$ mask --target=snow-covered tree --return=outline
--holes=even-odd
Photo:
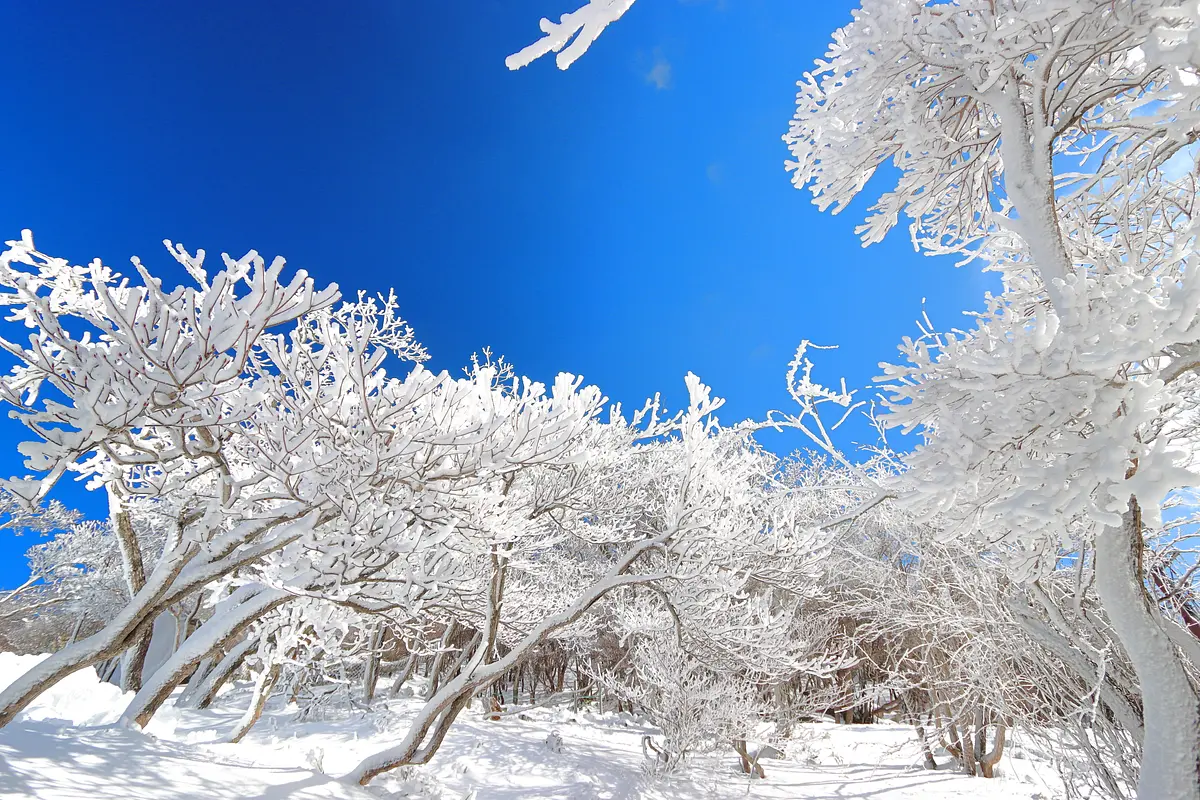
[[[202,254],[170,248],[193,282],[168,292],[137,260],[138,284],[97,262],[85,268],[39,253],[27,233],[0,256],[0,303],[32,331],[27,344],[0,338],[16,367],[0,381],[0,393],[32,435],[21,447],[30,476],[4,483],[15,496],[34,503],[69,471],[109,495],[110,519],[94,527],[119,551],[125,599],[99,631],[54,653],[0,693],[0,721],[8,721],[44,689],[75,670],[123,655],[123,680],[137,692],[123,715],[127,724],[143,726],[180,683],[191,680],[184,702],[204,705],[239,665],[253,670],[257,690],[234,739],[248,732],[274,689],[295,686],[349,658],[373,664],[384,632],[441,629],[443,638],[460,637],[459,654],[435,671],[428,701],[399,746],[366,760],[353,776],[364,783],[386,769],[429,760],[463,707],[615,592],[634,586],[656,587],[713,661],[758,662],[759,673],[792,669],[789,641],[772,635],[769,621],[787,618],[786,604],[750,584],[800,580],[826,529],[852,516],[817,521],[799,512],[786,492],[770,492],[777,461],[752,441],[755,426],[722,427],[715,414],[723,402],[691,374],[687,408],[668,415],[656,398],[627,420],[618,407],[603,421],[601,392],[564,373],[549,387],[517,376],[501,362],[476,361],[460,379],[423,369],[425,355],[389,297],[336,304],[336,290],[317,291],[303,272],[285,284],[280,259],[268,268],[254,252],[210,276]],[[155,620],[182,607],[185,618],[168,659],[141,675]],[[396,376],[384,370],[388,356],[406,365]]]
[[[78,621],[82,603],[96,601],[101,612],[106,605],[103,597],[89,597],[105,580],[93,580],[112,563],[115,552],[98,532],[98,527],[81,520],[81,515],[53,500],[43,508],[33,507],[6,492],[0,495],[0,529],[18,535],[33,533],[42,537],[54,534],[52,541],[35,544],[26,551],[30,576],[20,585],[0,593],[0,638],[7,647],[40,652],[44,647],[38,640],[71,636],[73,621]]]
[[[399,746],[365,759],[350,776],[364,784],[384,771],[405,765],[425,763],[435,754],[450,725],[475,693],[499,680],[557,632],[572,626],[610,595],[637,587],[671,597],[667,584],[679,584],[678,596],[707,609],[707,619],[736,624],[727,603],[743,603],[746,575],[719,569],[738,548],[760,548],[778,553],[813,553],[814,521],[770,516],[771,497],[763,488],[771,480],[773,462],[749,438],[750,428],[721,428],[714,412],[723,404],[694,376],[688,376],[689,405],[679,413],[666,419],[655,402],[627,421],[619,414],[598,429],[591,449],[582,454],[577,466],[552,478],[542,470],[529,473],[532,482],[513,481],[501,497],[518,512],[505,524],[479,528],[486,536],[486,592],[480,593],[476,617],[466,623],[480,633],[457,673],[431,695]],[[508,600],[512,589],[522,590],[520,608]],[[774,642],[776,649],[787,651],[787,642]]]
[[[1162,502],[1193,483],[1195,369],[1200,362],[1200,291],[1193,245],[1194,178],[1165,169],[1195,139],[1200,80],[1187,58],[1170,57],[1194,30],[1194,17],[1161,2],[982,0],[936,3],[866,0],[800,88],[797,111],[787,136],[795,185],[810,188],[820,208],[843,208],[888,161],[896,188],[884,192],[860,230],[866,243],[877,241],[906,213],[914,243],[928,253],[955,253],[1003,273],[1004,287],[970,329],[905,341],[905,364],[887,368],[890,424],[922,429],[925,441],[908,459],[902,489],[916,506],[957,520],[947,534],[975,537],[1029,579],[1054,568],[1065,551],[1093,559],[1097,592],[1140,680],[1145,714],[1145,745],[1139,792],[1142,797],[1200,797],[1200,698],[1188,670],[1194,642],[1165,619],[1147,592],[1143,567],[1144,534],[1158,526]]]
[[[171,248],[196,285],[168,292],[136,261],[140,286],[96,262],[85,269],[37,252],[28,234],[0,256],[0,302],[33,331],[28,344],[0,341],[17,364],[0,389],[34,437],[22,447],[28,469],[42,477],[7,482],[16,495],[36,500],[70,469],[113,497],[113,526],[119,536],[138,537],[138,526],[121,524],[128,510],[155,516],[166,524],[167,538],[132,599],[100,632],[58,652],[7,688],[0,698],[0,720],[7,721],[49,684],[82,667],[113,657],[138,644],[161,612],[219,581],[232,581],[222,612],[207,620],[143,686],[126,715],[140,725],[201,660],[234,642],[254,619],[291,599],[314,596],[374,613],[406,614],[435,599],[457,574],[453,554],[441,545],[491,497],[479,490],[526,466],[575,457],[579,437],[599,410],[603,396],[569,375],[549,387],[518,379],[500,388],[493,368],[483,367],[460,379],[414,366],[402,377],[391,377],[380,368],[386,355],[417,363],[425,357],[390,299],[360,299],[335,307],[336,290],[316,291],[304,273],[283,284],[281,259],[268,268],[254,252],[209,276],[202,256]]]

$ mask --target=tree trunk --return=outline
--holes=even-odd
[[[123,571],[129,596],[133,599],[144,587],[146,582],[144,565],[139,543],[128,511],[123,509],[119,492],[113,485],[107,485],[110,515],[110,524],[115,536],[122,561]],[[147,628],[139,629],[122,663],[121,688],[125,691],[137,691],[141,689],[142,673],[152,633],[152,623]]]
[[[963,772],[968,775],[975,776],[977,772],[975,744],[971,729],[971,723],[968,711],[961,716],[962,725],[960,729],[962,734],[959,739]]]
[[[923,725],[924,715],[918,715],[915,729],[923,751],[925,769],[933,770],[937,770],[938,766],[930,746],[928,736]],[[937,725],[930,713],[931,724]]]
[[[370,704],[374,698],[379,675],[379,666],[385,629],[383,622],[377,622],[372,632],[364,674],[363,685],[363,700],[366,705]]]
[[[985,753],[981,752],[978,756],[982,775],[986,778],[994,778],[994,769],[1002,757],[1006,738],[1007,723],[1002,720],[995,723],[996,731],[992,750]],[[986,735],[981,732],[981,738]]]
[[[1146,594],[1141,556],[1143,547],[1140,509],[1135,498],[1130,498],[1130,509],[1124,514],[1121,526],[1104,529],[1097,537],[1095,544],[1095,567],[1097,592],[1114,629],[1135,668],[1142,691],[1144,728],[1143,753],[1138,786],[1138,797],[1142,800],[1200,800],[1200,701],[1175,648],[1163,627],[1167,622]]]
[[[745,739],[734,739],[733,746],[740,758],[741,766],[743,774],[748,774],[752,777],[761,779],[765,778],[765,772],[762,767],[758,762],[757,756],[753,758],[749,756]]]
[[[229,650],[212,670],[208,672],[202,681],[198,683],[194,693],[189,691],[185,697],[187,704],[196,709],[206,709],[214,700],[219,690],[233,673],[244,661],[251,651],[256,647],[258,639],[254,637],[243,640]]]
[[[427,697],[433,697],[438,692],[443,663],[451,641],[457,630],[457,623],[453,621],[447,626],[439,643],[438,651],[429,670],[429,684]]]
[[[153,634],[153,619],[150,619],[149,624],[143,624],[134,634],[132,641],[122,660],[121,669],[121,690],[128,692],[134,692],[141,691],[145,661],[151,642]]]
[[[240,742],[261,717],[272,690],[283,668],[278,663],[269,667],[265,666],[255,683],[254,693],[250,704],[231,736],[229,742],[234,743]]]
[[[265,589],[222,612],[217,614],[188,639],[184,646],[159,668],[122,714],[122,723],[144,727],[178,684],[191,672],[202,659],[238,636],[256,620],[295,596],[279,590]]]
[[[391,699],[397,697],[402,687],[411,677],[415,671],[419,658],[416,653],[412,653],[407,660],[405,667],[393,683],[389,690],[388,695]]]

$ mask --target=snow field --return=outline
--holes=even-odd
[[[495,721],[485,720],[477,703],[463,713],[431,765],[381,776],[368,790],[337,780],[365,756],[399,740],[421,701],[410,697],[378,703],[369,711],[344,707],[325,720],[297,721],[296,709],[275,702],[246,739],[238,744],[223,743],[249,700],[249,684],[240,684],[225,691],[214,708],[202,711],[164,707],[144,733],[113,726],[129,697],[86,670],[76,674],[43,697],[0,734],[0,797],[59,800],[161,800],[175,798],[335,800],[372,797],[393,800],[586,800],[683,800],[687,798],[759,798],[763,800],[815,800],[819,798],[1044,800],[1059,796],[1061,787],[1048,760],[1034,757],[1017,732],[995,780],[973,779],[945,769],[924,771],[912,728],[903,725],[843,726],[822,722],[801,726],[788,745],[786,760],[763,760],[768,779],[751,781],[737,772],[733,751],[696,756],[686,772],[668,779],[649,780],[640,742],[657,731],[628,714],[597,714],[563,708],[535,709]],[[0,654],[0,687],[41,657]]]

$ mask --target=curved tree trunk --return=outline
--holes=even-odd
[[[0,692],[0,727],[5,726],[44,691],[75,672],[122,654],[130,645],[130,638],[160,611],[159,604],[162,597],[187,560],[182,558],[172,569],[165,569],[158,573],[109,624],[96,633],[61,650],[35,665]]]
[[[142,690],[137,693],[121,716],[122,723],[144,727],[173,691],[197,665],[201,660],[216,650],[225,646],[256,620],[294,596],[277,589],[264,589],[251,597],[216,615],[198,629],[150,678]]]
[[[993,746],[990,751],[984,752],[985,742],[985,728],[981,728],[980,735],[980,744],[978,757],[982,776],[986,778],[994,778],[994,769],[1002,757],[1006,740],[1007,722],[999,719],[995,724],[996,729]]]
[[[255,684],[253,696],[250,704],[231,736],[229,742],[234,743],[240,742],[261,717],[272,689],[277,681],[282,669],[281,665],[275,664],[269,667],[265,667]]]
[[[393,698],[398,697],[400,691],[403,686],[412,676],[417,665],[418,657],[417,653],[411,653],[409,656],[403,669],[391,686],[388,691],[388,697]]]
[[[258,637],[250,637],[243,640],[229,650],[215,667],[207,673],[202,682],[198,684],[194,693],[189,692],[186,697],[187,704],[197,709],[207,708],[215,698],[219,690],[238,667],[243,663],[245,659],[255,648],[258,642]]]
[[[1200,800],[1200,701],[1174,645],[1163,627],[1167,622],[1146,594],[1141,558],[1143,546],[1140,509],[1135,498],[1131,498],[1129,510],[1123,515],[1122,526],[1104,529],[1095,541],[1096,587],[1104,608],[1137,673],[1143,696],[1144,738],[1138,792],[1140,800]]]
[[[148,624],[143,624],[133,635],[130,646],[126,651],[121,663],[121,690],[128,692],[137,692],[141,689],[146,658],[150,647],[153,635],[153,620]]]

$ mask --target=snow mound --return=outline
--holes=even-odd
[[[74,726],[98,726],[116,722],[133,695],[122,691],[114,685],[100,681],[94,669],[88,668],[74,673],[43,693],[16,719],[28,721],[59,721]],[[20,655],[0,651],[0,690],[6,687],[35,665],[45,659],[47,655]]]

